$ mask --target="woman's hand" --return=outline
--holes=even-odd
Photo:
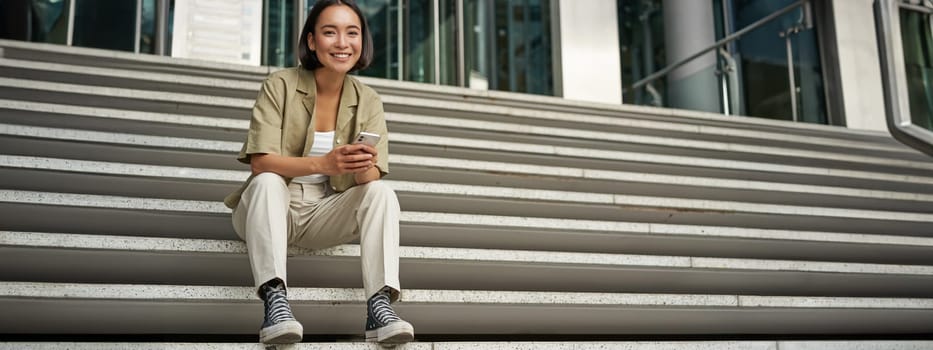
[[[378,164],[378,151],[373,147],[366,145],[361,145],[364,146],[361,151],[372,156],[371,161],[371,166],[367,170],[354,174],[354,179],[356,184],[361,185],[373,181],[381,179],[381,173],[379,169],[374,165]]]
[[[345,174],[359,174],[375,168],[377,151],[372,146],[358,145],[346,145],[337,147],[327,154],[321,157],[290,157],[273,154],[254,154],[250,156],[251,171],[254,175],[264,172],[271,172],[290,178],[314,174],[322,174],[330,176]]]
[[[323,157],[320,163],[320,168],[319,173],[332,176],[350,173],[356,174],[365,172],[375,166],[377,159],[377,151],[371,146],[360,144],[355,144],[351,145],[345,145],[336,147]]]

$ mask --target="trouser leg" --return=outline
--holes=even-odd
[[[254,177],[243,193],[240,201],[233,214],[233,223],[235,231],[246,242],[256,288],[268,281],[277,278],[286,283],[286,265],[289,223],[289,204],[290,198],[289,191],[282,176],[272,173],[263,173]]]
[[[401,289],[398,276],[399,246],[399,204],[395,192],[382,181],[374,181],[325,198],[306,217],[299,219],[299,227],[292,243],[312,249],[319,249],[338,245],[359,238],[360,242],[363,282],[366,295],[370,297],[385,287],[392,288],[392,299],[396,300]]]

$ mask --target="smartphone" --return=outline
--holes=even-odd
[[[365,132],[360,132],[355,138],[353,144],[365,144],[370,146],[375,147],[378,143],[381,137],[381,135],[373,133]]]

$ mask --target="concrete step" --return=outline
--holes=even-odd
[[[23,60],[71,64],[95,67],[107,67],[145,71],[219,78],[246,80],[252,79],[259,81],[271,72],[274,67],[259,67],[226,63],[143,54],[52,44],[24,42],[12,40],[0,39],[0,57]]]
[[[854,196],[897,201],[926,196],[933,192],[933,186],[917,182],[920,178],[876,172],[878,179],[858,179],[819,175],[798,175],[669,166],[650,167],[607,161],[567,162],[551,157],[498,156],[502,152],[480,151],[446,149],[438,153],[438,147],[430,145],[414,146],[392,145],[393,178],[408,178],[430,181],[440,176],[457,184],[509,185],[547,189],[565,189],[599,192],[612,188],[634,194],[675,196],[693,198],[758,201],[769,198],[761,195],[759,191],[768,192],[778,203],[797,203],[807,205],[832,205],[842,203],[869,208],[874,202],[847,201],[846,197]],[[138,163],[143,160],[149,165],[220,169],[246,171],[247,166],[235,161],[233,151],[213,151],[199,147],[180,149],[169,141],[157,145],[151,137],[146,138],[144,146],[136,146],[137,135],[128,135],[121,146],[103,142],[120,141],[108,136],[95,141],[93,134],[81,133],[82,139],[62,139],[58,133],[40,131],[25,137],[0,135],[0,145],[9,155],[46,157],[124,163]],[[559,168],[552,165],[556,162],[563,162]],[[750,185],[747,190],[740,188],[745,184]],[[869,173],[852,174],[860,177]]]
[[[67,64],[5,58],[0,58],[0,75],[9,78],[98,86],[118,87],[143,90],[163,91],[255,99],[261,82],[255,79],[239,80],[219,78],[201,77],[184,74],[178,74],[122,69],[107,68],[96,66]]]
[[[801,182],[839,185],[839,180],[865,187],[877,187],[879,182],[866,180],[889,180],[896,181],[917,177],[908,175],[893,176],[886,173],[832,169],[828,168],[791,166],[753,162],[740,162],[688,157],[641,154],[631,152],[595,153],[588,149],[566,148],[556,149],[544,147],[525,147],[525,151],[537,153],[517,159],[513,156],[504,157],[511,163],[520,162],[534,162],[551,165],[556,152],[567,155],[560,161],[585,166],[612,166],[642,173],[685,173],[684,169],[690,169],[689,173],[717,177],[729,177],[739,179],[775,179],[782,182]],[[440,149],[429,140],[393,133],[393,140],[399,141],[397,137],[402,136],[402,143],[393,143],[393,149],[400,149],[406,152],[419,152],[430,155],[436,155],[440,152],[460,157],[503,158],[504,150],[509,150],[514,144],[479,142],[471,139],[443,138],[433,138],[434,141],[447,143]],[[236,125],[210,118],[170,115],[146,114],[144,115],[128,115],[127,119],[167,120],[167,123],[147,123],[143,129],[162,129],[166,125],[185,120],[185,127],[174,127],[166,131],[166,135],[191,134],[191,126],[210,125],[228,129],[232,127],[246,128],[246,121],[237,121]],[[87,109],[110,121],[103,124],[91,122],[77,118],[82,128],[93,124],[109,126],[110,130],[124,130],[126,125],[114,125],[115,117],[120,111],[102,111]],[[225,133],[219,138],[235,143],[240,143],[243,135]],[[924,191],[916,186],[898,187],[896,183],[892,184],[882,184],[911,192]],[[598,161],[577,159],[574,154],[606,159]],[[454,152],[451,145],[482,151]],[[17,122],[40,120],[35,116],[25,116]],[[49,125],[62,125],[66,119],[76,119],[71,115],[69,118],[56,120]],[[767,172],[747,172],[753,169],[767,170]],[[413,149],[406,141],[415,141]],[[842,180],[828,175],[845,176]],[[26,104],[26,108],[38,107]],[[66,110],[67,106],[62,106],[62,111]],[[211,136],[217,136],[216,130]]]
[[[607,206],[624,206],[626,210],[701,211],[732,211],[721,215],[767,214],[766,210],[775,209],[771,214],[780,215],[802,215],[799,211],[804,210],[804,216],[812,217],[849,215],[847,209],[852,209],[851,215],[869,211],[876,220],[911,219],[904,215],[919,214],[930,214],[930,200],[924,198],[900,199],[886,199],[838,196],[828,198],[803,193],[766,191],[734,191],[738,194],[735,198],[728,192],[712,188],[688,188],[693,192],[678,193],[676,188],[653,191],[654,187],[630,189],[624,184],[603,181],[587,186],[601,192],[553,190],[546,188],[523,188],[518,186],[536,185],[523,180],[520,176],[490,176],[487,182],[469,178],[473,173],[452,172],[429,168],[408,169],[408,165],[396,164],[391,179],[425,179],[423,181],[384,180],[395,185],[403,201],[403,206],[428,204],[409,203],[410,198],[429,196],[437,206],[434,211],[446,209],[442,196],[454,202],[461,200],[477,200],[494,206],[499,202],[529,201],[536,205],[562,204],[568,212],[578,207]],[[5,179],[2,189],[36,191],[211,201],[219,201],[238,187],[249,172],[198,168],[158,166],[135,164],[72,160],[53,158],[6,156],[0,155],[0,176]],[[561,180],[549,180],[543,184],[560,189]],[[459,184],[461,176],[466,183],[488,182],[496,186]],[[664,201],[663,205],[654,205],[643,201]],[[446,179],[444,184],[433,182],[440,178]],[[703,196],[707,191],[716,195]],[[421,176],[405,176],[411,173]],[[761,201],[765,197],[773,201]]]
[[[911,298],[863,298],[693,294],[585,293],[408,289],[403,292],[403,302],[395,306],[400,315],[414,324],[418,334],[681,334],[801,334],[867,335],[890,334],[928,334],[933,323],[933,299]],[[0,286],[0,307],[7,311],[0,315],[0,325],[11,334],[253,334],[261,320],[261,305],[252,287],[8,282]],[[361,334],[365,315],[363,290],[344,288],[291,288],[289,295],[292,308],[308,334]]]
[[[930,238],[898,236],[887,231],[872,235],[782,230],[768,230],[734,227],[661,224],[587,220],[420,212],[406,210],[402,212],[403,244],[462,247],[534,249],[605,252],[629,252],[647,249],[662,255],[685,253],[692,256],[709,249],[719,254],[737,254],[742,257],[802,255],[818,260],[829,260],[843,256],[843,261],[867,261],[862,259],[887,259],[883,261],[930,261]],[[220,202],[24,191],[0,190],[0,216],[10,229],[123,235],[127,234],[218,239],[235,239],[229,220],[229,211]],[[796,250],[775,250],[782,246],[794,246]],[[901,255],[884,255],[895,250]],[[920,245],[916,247],[897,247],[901,245]],[[46,219],[51,216],[59,218],[52,221]]]
[[[772,178],[776,172],[788,175],[775,181],[807,182],[814,178],[822,178],[824,183],[833,183],[837,186],[858,185],[874,188],[887,184],[907,192],[933,193],[933,176],[907,175],[896,173],[859,171],[816,167],[803,167],[766,163],[746,162],[627,152],[619,152],[490,141],[398,133],[393,133],[393,150],[400,150],[399,154],[420,155],[406,145],[413,145],[434,156],[451,154],[453,158],[469,157],[473,160],[501,162],[516,159],[502,156],[517,152],[528,154],[516,160],[520,163],[535,165],[551,165],[558,161],[569,166],[600,171],[626,171],[628,162],[660,164],[669,168],[666,172],[675,175],[688,174],[706,177],[702,170],[712,168],[716,173],[707,175],[714,176],[723,170],[736,172],[733,176],[740,178],[749,177],[753,180]],[[62,156],[54,153],[73,151],[74,147],[63,147],[57,142],[42,144],[41,140],[73,141],[103,145],[120,145],[164,149],[179,152],[218,152],[212,164],[227,164],[225,168],[243,167],[230,159],[232,154],[239,151],[243,142],[210,140],[56,128],[40,127],[12,124],[0,124],[0,135],[17,139],[0,138],[0,144],[14,145],[23,138],[34,140],[32,147],[10,147],[8,153],[27,155]],[[75,154],[88,154],[84,158],[92,159],[102,154],[114,153],[121,150],[115,148],[109,152],[93,152],[89,148]],[[466,150],[478,150],[489,155],[478,154],[474,151],[468,155],[457,154],[454,149],[458,148]],[[183,154],[173,154],[169,159],[184,161]],[[898,187],[899,182],[910,186]],[[579,160],[580,156],[591,160]],[[204,160],[199,160],[195,163],[203,164]],[[135,158],[128,155],[127,159]]]
[[[543,96],[494,91],[467,89],[448,86],[359,77],[383,95],[426,99],[427,105],[433,108],[452,102],[459,102],[474,114],[482,107],[498,108],[487,112],[500,118],[519,115],[544,121],[549,119],[560,121],[572,120],[577,125],[593,123],[605,123],[634,128],[661,126],[688,132],[697,137],[710,133],[717,135],[734,137],[736,132],[754,130],[772,133],[772,139],[804,141],[822,137],[838,138],[823,145],[832,147],[848,139],[885,144],[897,149],[905,149],[885,133],[872,132],[803,123],[789,123],[757,118],[739,118],[710,113],[629,105],[609,105]],[[273,67],[253,67],[156,56],[143,55],[84,48],[0,40],[0,57],[13,59],[111,69],[128,69],[132,72],[158,72],[176,75],[239,80],[259,83]],[[400,100],[398,104],[417,109],[421,103],[407,103],[411,100]],[[576,118],[568,119],[560,113],[571,112]],[[389,101],[389,106],[395,105],[396,101]]]
[[[634,135],[625,133],[613,137],[613,142],[604,142],[599,144],[575,142],[562,142],[554,137],[507,135],[502,136],[486,131],[469,133],[471,139],[476,138],[492,141],[517,139],[524,143],[531,141],[544,144],[545,150],[586,157],[589,152],[622,152],[627,144],[633,144],[636,151],[659,153],[668,156],[683,154],[699,158],[721,158],[725,160],[749,160],[751,156],[762,157],[764,162],[804,165],[824,165],[844,168],[848,165],[856,169],[876,168],[918,174],[929,174],[933,164],[922,156],[900,159],[884,156],[851,155],[847,153],[804,150],[792,151],[785,147],[771,147],[711,141],[694,141],[689,139]],[[216,117],[247,119],[254,99],[234,98],[109,87],[96,87],[76,84],[54,83],[0,77],[0,97],[30,101],[64,102],[81,106],[93,106],[163,112],[185,113]],[[495,130],[518,130],[529,129],[526,125],[488,122],[474,123],[459,121],[463,123]],[[549,135],[558,134],[564,129],[537,127],[538,133]],[[466,133],[457,129],[437,128],[439,132]],[[607,138],[608,133],[588,132],[589,136]],[[455,120],[438,121],[434,123],[459,122]],[[582,154],[575,149],[584,149],[589,151]],[[619,144],[618,140],[624,140],[625,144]]]
[[[833,341],[821,340],[759,340],[757,341],[561,341],[533,341],[484,342],[470,341],[446,342],[415,342],[396,347],[397,350],[471,350],[478,349],[501,350],[598,350],[613,349],[636,350],[814,350],[925,350],[933,347],[933,342],[921,340],[840,340]],[[144,350],[271,350],[265,345],[254,343],[165,343],[149,342],[143,343],[113,342],[109,343],[93,342],[0,342],[0,349],[44,350],[51,349],[92,350],[121,350],[130,348]],[[374,344],[346,342],[348,343],[303,343],[287,346],[276,346],[275,349],[314,350],[381,350],[382,348]]]
[[[456,289],[468,284],[471,289],[579,292],[637,292],[869,297],[933,297],[933,266],[872,264],[777,260],[583,253],[403,246],[400,251],[401,263],[401,281],[406,288],[423,289]],[[0,279],[7,281],[75,282],[84,283],[154,283],[251,286],[253,282],[250,274],[245,244],[239,241],[0,231],[0,263],[7,267],[0,275]],[[289,251],[290,285],[303,287],[362,287],[359,260],[360,248],[356,245],[345,245],[329,249],[316,251],[293,248]]]
[[[239,150],[233,145],[242,142],[243,135],[238,132],[230,132],[225,130],[246,129],[247,122],[224,119],[112,110],[104,110],[58,105],[54,108],[45,105],[8,101],[11,109],[4,119],[19,125],[47,125],[59,128],[69,126],[80,129],[95,125],[102,131],[148,135],[154,133],[164,135],[182,136],[187,139],[198,139],[206,136],[208,140],[220,140],[232,142],[228,148],[232,151]],[[877,187],[877,180],[902,180],[904,175],[893,176],[883,173],[843,171],[828,168],[792,167],[761,163],[718,161],[685,157],[669,157],[659,159],[654,155],[627,152],[620,155],[623,163],[610,159],[603,161],[606,165],[596,164],[604,167],[609,165],[630,170],[634,173],[653,173],[663,176],[660,172],[675,173],[685,173],[684,166],[691,165],[689,173],[746,180],[771,179],[782,182],[824,183],[839,187],[839,181],[853,182],[862,187]],[[445,138],[437,141],[476,149],[492,151],[490,155],[472,153],[463,156],[487,158],[497,156],[501,158],[503,153],[497,151],[509,145],[497,148],[491,143],[479,142],[469,142],[464,139]],[[422,141],[414,146],[393,143],[393,149],[436,155],[440,152],[453,155],[449,144],[440,147]],[[507,158],[509,163],[528,161],[550,164],[556,162],[545,153],[537,152],[542,160]],[[44,110],[49,111],[55,110],[66,114],[36,114],[32,112],[20,115],[26,109]],[[112,138],[84,135],[85,139],[105,142]],[[564,153],[586,154],[586,150],[564,149]],[[653,169],[644,162],[657,163],[662,159],[661,169]],[[923,191],[915,186],[905,186],[903,190],[909,192]],[[581,162],[576,158],[563,157],[562,162]],[[742,169],[765,169],[769,172],[747,172]],[[31,134],[53,136],[54,132],[46,131]],[[602,169],[586,169],[587,174],[597,172]],[[170,147],[174,139],[168,139],[163,143]],[[841,179],[828,175],[850,175]],[[592,165],[593,161],[588,161],[585,165]],[[393,140],[397,140],[398,135],[394,134]],[[854,180],[853,176],[865,180]],[[876,180],[865,183],[867,179]],[[198,143],[192,140],[186,143]],[[684,164],[679,167],[672,164]]]
[[[46,188],[62,192],[150,196],[202,200],[216,200],[231,192],[247,178],[249,172],[202,168],[178,167],[38,157],[0,155],[0,171],[7,180],[4,188],[30,190]],[[817,199],[832,194],[841,198],[838,202],[824,201],[826,207],[912,213],[929,213],[932,207],[926,204],[933,201],[933,195],[785,184],[722,181],[736,190],[747,184],[744,193],[752,205],[740,211],[753,211],[755,202],[767,195],[770,200],[762,204],[774,203],[807,206],[807,202],[772,198],[773,187],[800,197],[815,193]],[[636,205],[634,198],[648,198],[653,196],[629,195],[630,191],[623,183],[596,189],[600,192],[557,191],[546,189],[501,185],[504,176],[495,176],[498,186],[461,185],[455,181],[447,181],[458,194],[488,197],[601,204]],[[698,200],[709,201],[717,196],[682,196],[657,198],[671,199],[664,207],[687,209],[700,209]],[[431,169],[418,164],[453,163],[448,159],[397,156],[391,158],[396,166],[404,169],[410,166]],[[417,192],[421,184],[436,194],[440,185],[432,182],[388,180],[399,184],[397,189],[405,191],[410,188]],[[726,201],[722,203],[702,206],[708,209],[726,210]],[[99,186],[101,174],[111,180],[106,186]],[[180,197],[168,195],[164,191],[178,188]],[[791,214],[791,208],[772,211],[778,214]],[[206,185],[214,185],[216,191],[198,188]],[[423,176],[430,181],[436,181],[437,177]],[[875,215],[876,218],[892,219],[885,215]],[[851,197],[860,198],[860,202],[852,202]],[[676,197],[685,200],[678,206]],[[693,181],[698,185],[702,184],[699,179]],[[391,177],[405,179],[404,175]],[[714,187],[710,193],[721,189]],[[677,191],[669,191],[674,196]],[[489,164],[495,166],[505,164]]]
[[[650,335],[700,339],[890,339],[924,337],[933,331],[933,236],[933,162],[882,134],[841,128],[630,106],[597,105],[552,98],[362,78],[382,94],[392,135],[393,181],[402,205],[402,280],[408,290],[399,309],[428,339],[540,339],[541,334],[573,337],[546,346],[568,348],[595,345],[573,341]],[[174,334],[254,336],[261,318],[242,242],[237,240],[219,196],[236,187],[248,172],[232,158],[240,148],[258,83],[270,70],[76,48],[0,41],[0,223],[0,281],[0,330],[32,341],[51,334],[65,340],[99,333],[107,341],[129,334],[158,337]],[[310,335],[357,339],[364,319],[357,246],[350,244],[322,251],[291,250],[291,298]],[[737,346],[794,348],[795,344],[767,341]],[[857,343],[861,346],[912,346],[925,343]],[[801,344],[844,348],[852,342]],[[414,343],[410,348],[445,346],[440,343]],[[727,344],[692,342],[700,348]],[[338,345],[367,348],[365,343]],[[491,343],[509,349],[514,343]]]
[[[897,210],[922,212],[926,202],[933,201],[933,195],[926,194],[838,187],[684,176],[673,176],[547,166],[538,166],[444,158],[394,155],[390,156],[394,179],[432,181],[441,178],[452,184],[471,184],[544,189],[580,190],[595,193],[610,193],[617,191],[634,194],[649,194],[677,196],[681,198],[732,199],[756,202],[766,195],[770,203],[834,206],[873,209]],[[155,178],[191,180],[225,182],[238,185],[248,175],[248,170],[232,170],[168,166],[41,157],[0,155],[0,168],[7,169],[7,189],[31,189],[17,185],[21,178],[34,186],[42,172],[69,175],[85,174],[114,175],[121,177],[135,177],[141,179],[131,187],[137,188],[142,184]],[[224,187],[223,192],[213,193],[212,198],[225,195],[232,189]],[[28,175],[17,176],[15,171],[26,172],[28,168],[33,171]],[[175,181],[174,186],[184,186],[185,182]],[[76,192],[76,189],[67,189],[62,192]],[[91,182],[80,185],[94,187]],[[69,186],[75,180],[67,180]],[[853,197],[861,200],[853,203]],[[160,185],[159,190],[167,190]]]
[[[565,116],[563,120],[545,119],[532,122],[526,119],[508,123],[501,123],[504,118],[502,114],[492,114],[495,121],[478,118],[474,110],[469,119],[457,118],[419,117],[403,114],[390,120],[489,131],[511,130],[536,135],[556,136],[608,141],[616,141],[607,145],[615,145],[619,142],[628,144],[669,145],[671,137],[683,141],[688,138],[687,144],[677,144],[690,149],[733,150],[744,152],[758,151],[776,156],[788,156],[787,148],[801,147],[798,143],[812,145],[796,152],[818,156],[820,152],[811,151],[813,145],[819,145],[822,151],[835,149],[837,154],[844,153],[835,158],[822,158],[843,161],[847,158],[857,158],[849,154],[852,149],[861,149],[861,156],[874,152],[881,157],[902,157],[909,156],[916,160],[925,160],[926,157],[906,148],[876,142],[870,143],[808,137],[789,137],[785,134],[734,130],[727,133],[719,127],[711,139],[703,140],[697,127],[664,137],[653,135],[665,129],[675,129],[668,125],[658,125],[658,129],[642,128],[630,123],[621,128],[615,123],[602,123],[598,129],[586,130],[573,130],[581,127],[578,116]],[[245,98],[253,100],[259,85],[254,81],[240,81],[133,71],[6,59],[0,58],[0,74],[10,78],[47,81],[87,85],[101,85],[110,87],[162,91]],[[731,140],[747,144],[745,149],[728,148],[720,139],[727,134]],[[411,105],[423,105],[424,101],[410,100]],[[783,148],[785,152],[774,152],[773,147]],[[393,95],[387,95],[389,102],[393,100]],[[763,147],[763,142],[769,146]]]
[[[857,222],[862,229],[877,233],[883,230],[892,234],[906,234],[910,232],[933,232],[933,213],[802,206],[713,200],[615,194],[603,194],[485,186],[463,185],[387,180],[388,184],[396,190],[404,210],[519,216],[538,216],[596,220],[604,219],[695,224],[732,225],[755,227],[800,229],[804,227],[819,227],[829,230],[841,230]],[[0,194],[6,202],[32,203],[38,198],[48,198],[56,194],[47,192],[4,190]],[[75,190],[87,193],[88,189],[75,184],[62,183],[58,188],[62,190]],[[211,203],[222,206],[218,197],[191,208],[207,208]],[[175,204],[175,199],[137,198],[130,201],[165,201]],[[247,173],[235,173],[233,179],[222,179],[235,183],[245,177]],[[158,188],[143,188],[141,192],[158,191]],[[223,208],[218,211],[222,213],[227,211]]]

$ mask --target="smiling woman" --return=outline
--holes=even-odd
[[[302,65],[307,69],[314,70],[325,65],[330,57],[336,58],[339,53],[346,59],[338,62],[338,66],[328,67],[332,72],[345,74],[352,71],[364,69],[369,66],[372,59],[373,44],[364,20],[359,11],[345,5],[324,7],[319,1],[309,13],[309,17],[304,26],[300,38],[306,39],[306,45],[299,44],[299,51]],[[312,23],[312,17],[318,14],[316,23]],[[353,62],[350,67],[346,67],[346,63]],[[364,29],[367,35],[363,35]]]
[[[388,138],[381,99],[373,90],[347,74],[366,68],[372,60],[372,42],[365,19],[354,2],[347,0],[320,0],[310,11],[299,40],[300,66],[272,73],[264,82],[253,109],[249,134],[237,160],[250,164],[252,175],[241,188],[224,200],[233,211],[233,226],[238,235],[246,241],[258,296],[264,301],[265,317],[260,330],[260,341],[264,343],[294,343],[302,340],[303,328],[292,313],[287,298],[286,258],[288,244],[318,250],[359,239],[364,291],[369,298],[365,332],[367,340],[391,344],[404,343],[413,340],[413,326],[396,315],[390,304],[398,299],[401,290],[398,277],[399,205],[394,191],[379,180],[388,173]],[[350,143],[362,132],[380,135],[375,145]]]

